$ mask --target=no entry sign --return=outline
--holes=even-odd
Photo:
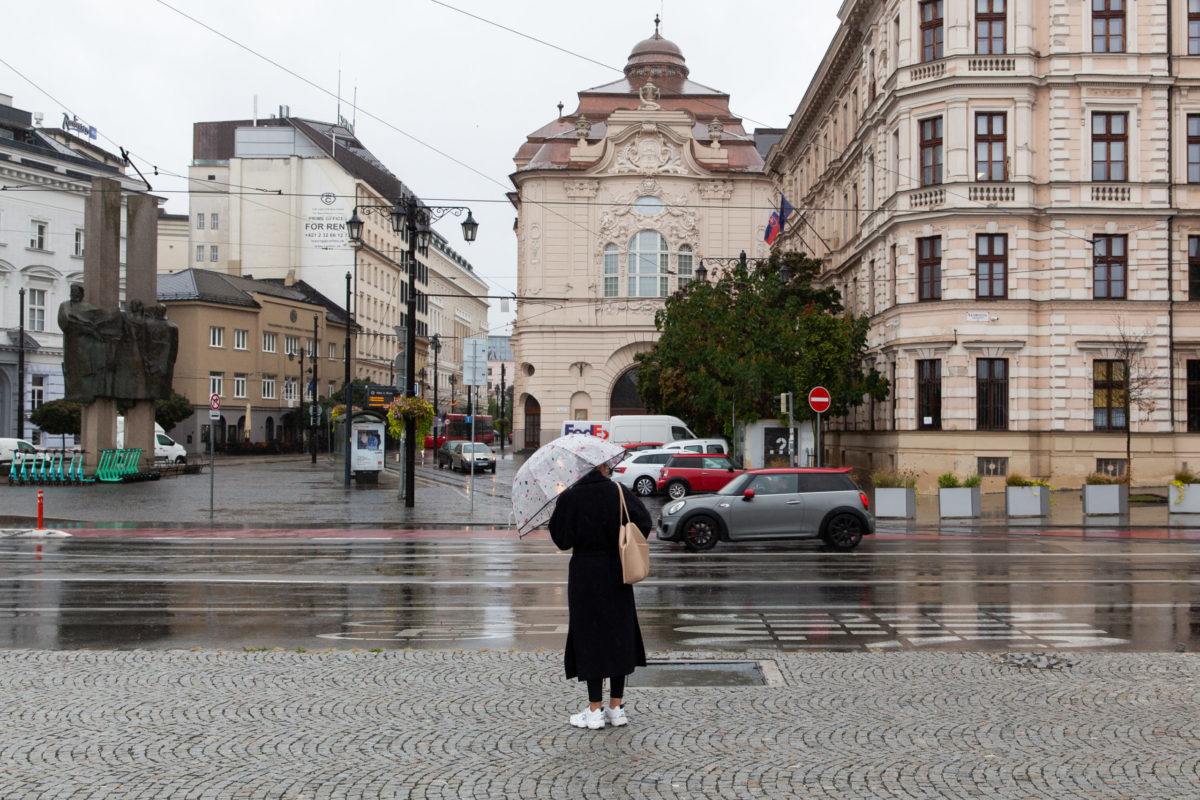
[[[808,396],[808,402],[812,410],[817,413],[823,413],[829,409],[831,402],[830,394],[826,388],[819,386],[812,389]]]

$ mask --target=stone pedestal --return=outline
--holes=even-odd
[[[125,413],[124,432],[124,439],[123,448],[138,448],[142,450],[138,466],[139,471],[148,471],[154,467],[155,437],[154,425],[155,421],[155,404],[151,401],[139,401]]]
[[[99,398],[91,403],[83,406],[81,410],[81,434],[84,451],[84,469],[87,474],[94,475],[99,464],[101,451],[116,448],[117,416],[116,401],[108,398]]]

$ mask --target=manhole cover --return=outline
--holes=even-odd
[[[723,686],[761,686],[769,684],[762,665],[755,661],[718,662],[714,661],[697,661],[693,662],[674,661],[670,662],[649,662],[647,666],[636,669],[626,682],[629,687],[700,687]]]

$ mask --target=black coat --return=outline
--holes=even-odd
[[[646,665],[645,651],[635,608],[633,586],[623,583],[618,544],[620,509],[617,489],[623,490],[630,519],[648,536],[653,522],[643,503],[629,490],[598,472],[592,471],[560,495],[548,525],[554,543],[562,550],[571,549],[568,588],[569,627],[565,649],[565,676],[588,680],[628,675],[638,666]]]

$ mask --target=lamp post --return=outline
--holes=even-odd
[[[350,350],[351,344],[351,325],[352,319],[350,313],[351,289],[351,273],[347,272],[345,276],[346,284],[346,332],[344,350],[344,366],[345,370],[344,381],[345,427],[344,441],[345,445],[344,486],[349,489],[350,481],[351,416],[352,410],[351,377]]]
[[[499,388],[499,412],[500,449],[502,454],[504,450],[504,442],[506,437],[505,422],[505,387],[506,365],[501,362],[501,376]]]
[[[17,439],[24,439],[24,390],[25,368],[25,298],[26,292],[25,288],[19,288],[19,319],[18,372],[17,411]]]
[[[439,415],[438,394],[438,356],[442,346],[439,333],[434,333],[429,343],[434,355],[433,388],[433,408],[435,416],[434,442],[436,447],[440,446],[437,440],[437,419]]]
[[[315,465],[317,456],[317,442],[318,396],[318,370],[319,354],[318,325],[318,314],[313,314],[313,323],[312,386],[312,405],[310,409],[310,441],[311,463]]]
[[[448,214],[459,216],[466,212],[466,219],[461,223],[464,240],[469,243],[475,240],[479,228],[469,208],[461,206],[426,206],[412,194],[400,197],[393,206],[356,206],[347,225],[349,238],[356,243],[361,240],[363,222],[357,212],[385,214],[390,218],[393,231],[400,232],[402,223],[408,235],[408,285],[406,319],[406,396],[415,397],[415,386],[412,378],[415,374],[416,326],[416,276],[418,236],[423,247],[430,232],[430,225]],[[415,446],[405,448],[405,507],[413,507],[415,503]],[[410,444],[416,440],[415,421],[408,419],[405,428],[405,437]]]
[[[448,382],[450,386],[450,395],[449,406],[452,411],[455,403],[455,388],[457,381],[455,374],[451,373],[448,377]]]

